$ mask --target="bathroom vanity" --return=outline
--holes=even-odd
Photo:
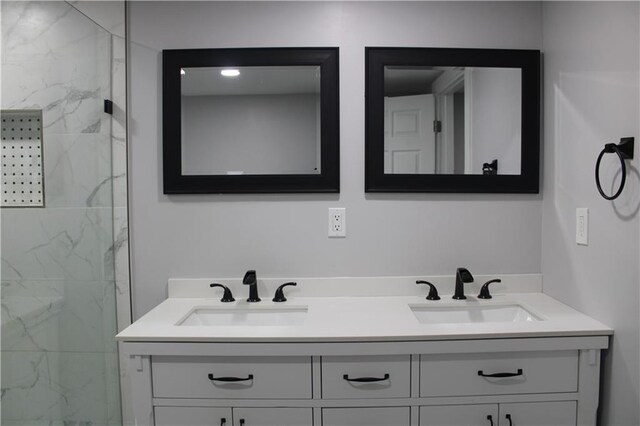
[[[542,293],[540,275],[511,275],[492,285],[492,299],[480,300],[476,296],[484,280],[497,277],[476,277],[476,282],[465,285],[467,300],[452,300],[453,282],[452,277],[427,277],[440,290],[441,300],[425,300],[426,288],[414,284],[420,277],[298,279],[298,287],[286,288],[287,302],[272,302],[275,288],[287,280],[259,280],[261,303],[246,303],[247,288],[237,279],[219,280],[232,289],[236,302],[221,303],[221,292],[208,286],[213,280],[169,280],[169,298],[117,336],[129,360],[136,425],[176,426],[231,425],[349,426],[354,425],[440,425],[534,426],[595,425],[598,403],[601,350],[606,349],[613,330]]]

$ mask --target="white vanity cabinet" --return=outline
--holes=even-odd
[[[135,415],[138,426],[466,426],[594,426],[599,395],[600,351],[608,346],[608,336],[567,336],[561,337],[423,341],[353,342],[212,343],[202,342],[123,342],[123,350],[130,356]]]
[[[255,408],[248,407],[238,408],[216,407],[170,407],[158,406],[154,408],[155,426],[279,426],[313,426],[312,408],[283,408],[273,407],[267,408],[263,407]]]
[[[576,410],[576,401],[557,401],[555,402],[541,402],[469,405],[428,406],[420,408],[420,426],[465,426],[469,425],[504,426],[573,426],[577,425]]]

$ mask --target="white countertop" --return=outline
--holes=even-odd
[[[340,279],[300,279],[297,286],[284,289],[288,299],[285,303],[271,302],[274,285],[285,281],[277,279],[259,281],[262,302],[250,304],[244,300],[248,288],[234,280],[170,280],[169,298],[117,335],[117,340],[143,342],[317,342],[340,341],[415,341],[534,337],[552,337],[612,335],[612,329],[541,292],[542,287],[530,276],[505,276],[502,283],[492,287],[493,299],[481,300],[475,297],[482,279],[475,278],[478,284],[466,285],[468,300],[451,300],[452,280],[448,277],[426,277],[441,289],[441,301],[426,301],[426,287],[414,285],[416,277],[404,277]],[[308,314],[301,325],[274,326],[245,326],[177,325],[195,308],[233,309],[234,308],[258,309],[306,307]],[[410,306],[440,307],[491,306],[515,303],[539,317],[540,321],[518,322],[421,324],[412,313]],[[208,282],[223,282],[233,288],[236,302],[220,303],[221,291],[208,288]],[[333,297],[318,291],[299,290],[303,286],[318,288],[319,280],[324,288],[335,291],[338,281],[346,297]],[[354,296],[366,281],[372,296]],[[380,289],[396,289],[401,295],[387,295]],[[347,288],[353,280],[354,288]]]

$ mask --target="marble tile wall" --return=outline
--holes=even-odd
[[[2,386],[2,425],[58,425],[73,426],[121,425],[118,353],[114,337],[119,327],[130,322],[126,198],[126,151],[124,71],[124,40],[107,32],[65,2],[57,1],[32,2],[1,2],[2,54],[1,109],[42,109],[44,126],[45,208],[21,208],[1,210]],[[113,117],[102,112],[104,98],[112,98],[117,105]]]

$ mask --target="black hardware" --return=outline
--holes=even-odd
[[[225,426],[226,424],[226,418],[221,418],[220,425],[221,426]]]
[[[501,373],[485,374],[484,375],[483,370],[479,370],[478,373],[479,376],[493,378],[503,378],[514,377],[523,375],[523,371],[522,369],[518,369],[516,373],[509,373],[505,372]]]
[[[625,137],[621,139],[619,144],[610,143],[605,145],[603,149],[600,153],[597,159],[595,169],[595,179],[597,188],[601,196],[607,200],[614,200],[618,198],[624,188],[626,181],[626,168],[625,159],[633,159],[634,143],[634,137]],[[620,161],[621,167],[621,180],[619,188],[613,195],[609,196],[605,194],[602,188],[599,175],[600,173],[600,162],[605,153],[616,153]]]
[[[297,286],[297,282],[288,282],[279,286],[276,291],[273,299],[271,300],[274,302],[284,302],[287,300],[283,292],[283,288],[287,286]]]
[[[240,419],[239,422],[240,426],[243,426],[245,423],[245,419]]]
[[[464,288],[463,283],[469,283],[474,281],[474,279],[470,272],[465,268],[457,268],[456,272],[455,291],[452,299],[461,300],[467,299],[464,293]]]
[[[255,270],[248,270],[245,274],[243,280],[243,284],[250,286],[249,293],[249,297],[246,302],[260,302],[261,300],[258,295],[257,280],[257,275]]]
[[[490,426],[494,426],[493,419],[492,420],[492,415],[488,415],[487,418],[487,420],[491,421],[490,422]]]
[[[438,120],[434,120],[433,123],[433,132],[436,133],[441,133],[442,131],[442,121]]]
[[[212,283],[211,282],[210,287],[220,287],[224,289],[223,297],[220,301],[225,303],[229,302],[233,302],[235,301],[229,288],[222,284],[218,283]]]
[[[425,284],[429,286],[429,292],[426,298],[428,300],[440,300],[436,287],[431,283],[427,281],[422,280],[418,280],[417,279],[416,284]]]
[[[510,414],[506,414],[505,418],[509,421],[509,426],[512,426],[513,425],[512,421],[511,416]]]
[[[481,287],[481,288],[480,292],[478,296],[479,299],[491,299],[492,297],[489,291],[489,285],[492,283],[501,283],[501,279],[493,279],[488,281]]]
[[[113,103],[111,100],[105,99],[104,100],[104,112],[109,114],[113,114]]]
[[[498,169],[498,161],[499,160],[495,159],[490,163],[484,163],[482,169],[483,175],[497,175]]]
[[[352,382],[367,383],[384,381],[389,379],[390,375],[387,373],[381,378],[371,377],[349,378],[348,374],[343,375],[343,379],[347,381]]]
[[[209,380],[213,381],[228,382],[238,382],[249,381],[253,380],[253,376],[254,375],[250,374],[246,377],[214,377],[213,374],[209,373],[208,376]]]

